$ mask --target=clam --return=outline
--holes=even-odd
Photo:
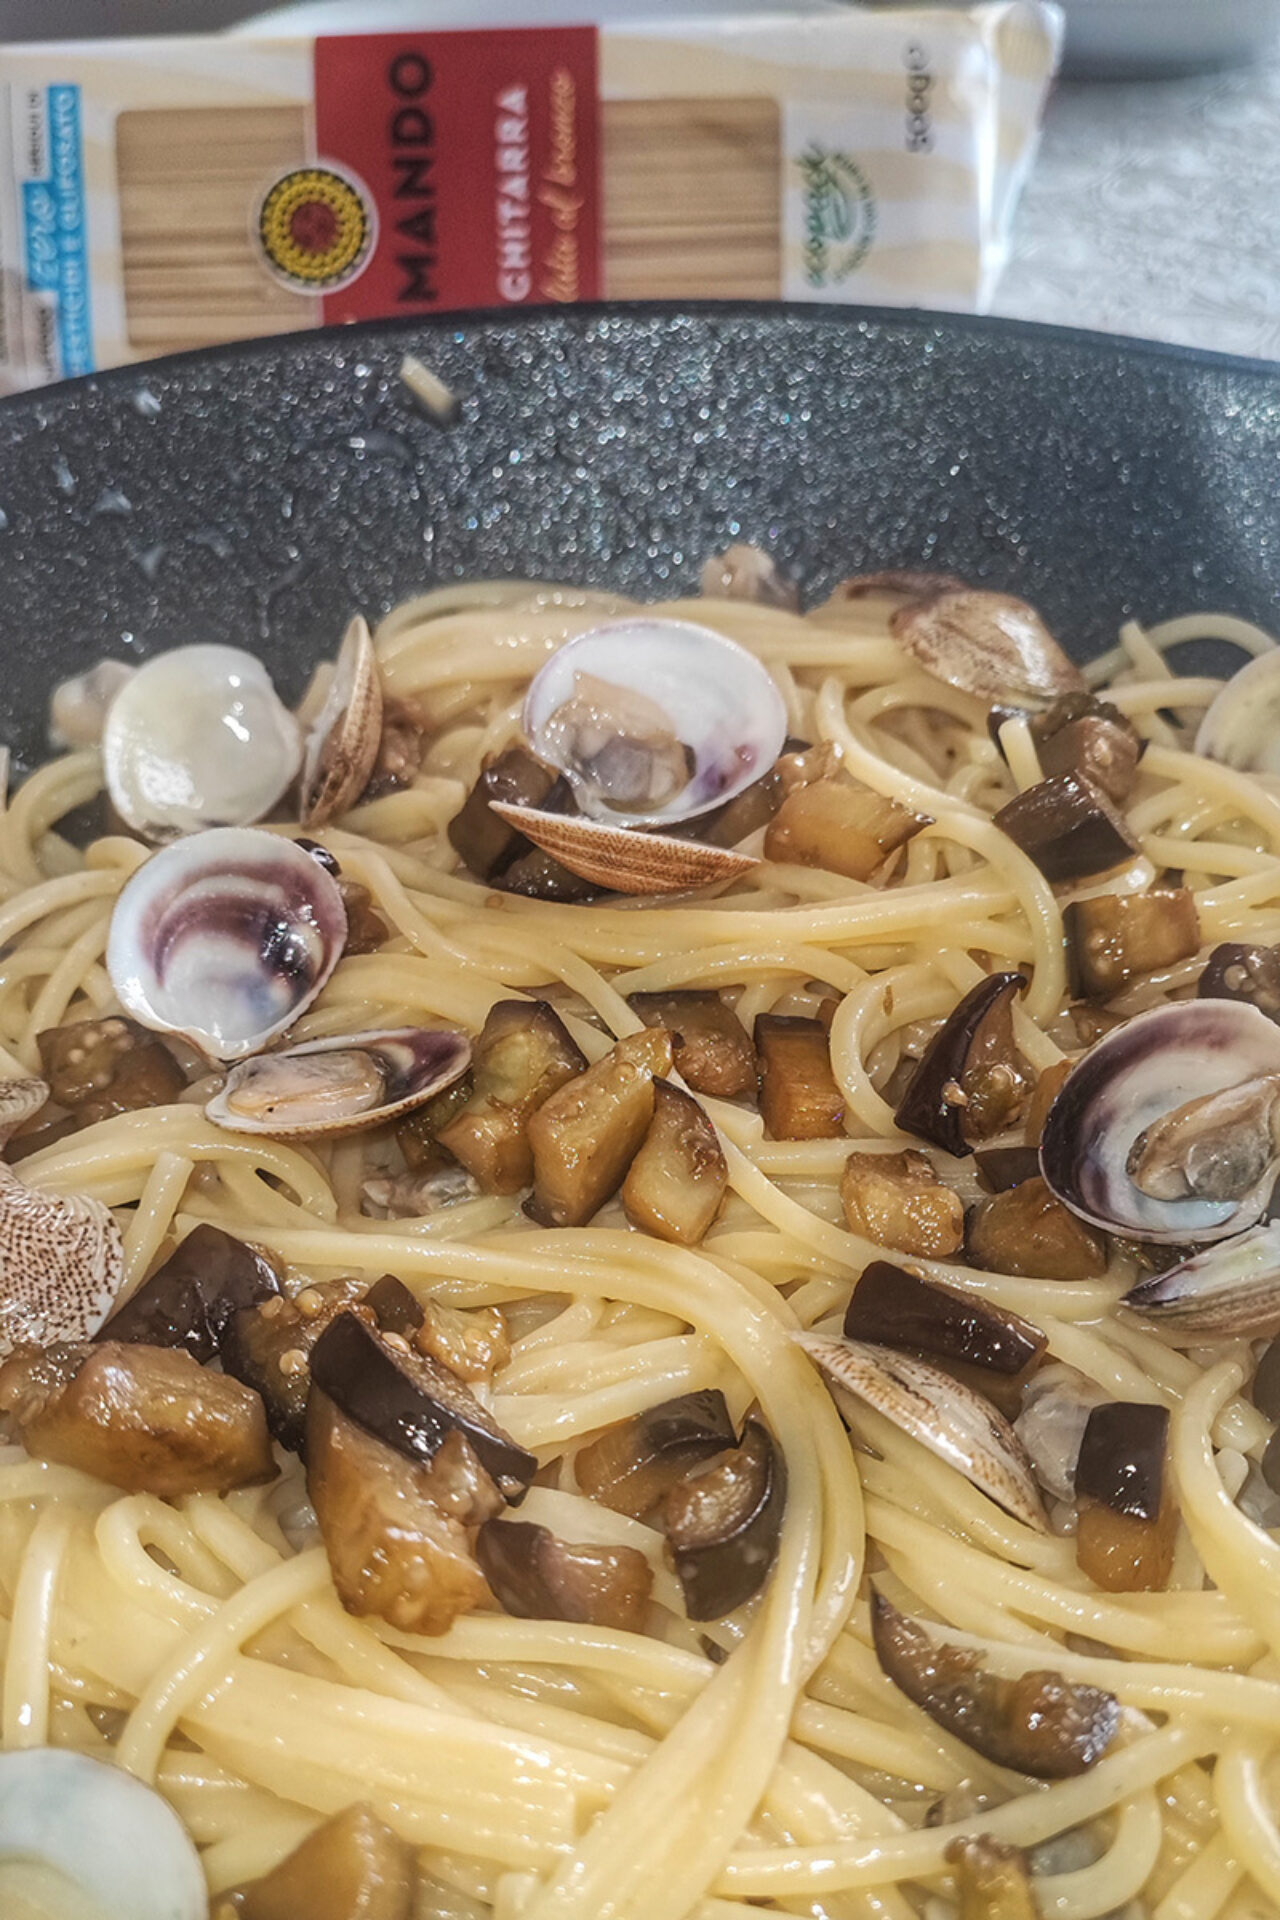
[[[0,1357],[19,1346],[83,1340],[96,1331],[108,1315],[123,1279],[122,1238],[111,1212],[98,1201],[82,1196],[53,1194],[28,1186],[7,1163],[0,1159]],[[42,1108],[50,1094],[46,1083],[33,1077],[0,1081],[0,1144]]]
[[[1124,1297],[1123,1303],[1175,1334],[1254,1337],[1280,1332],[1280,1226],[1262,1223],[1230,1239],[1212,1245],[1188,1259],[1143,1280]]]
[[[700,578],[701,593],[709,598],[745,601],[795,612],[799,612],[799,595],[795,584],[782,573],[774,559],[762,550],[748,543],[735,543],[705,561]]]
[[[767,669],[746,650],[711,630],[683,621],[644,617],[614,623],[582,634],[562,647],[536,675],[526,695],[522,728],[535,755],[563,775],[578,809],[577,815],[522,807],[513,823],[533,842],[578,876],[617,892],[671,892],[735,877],[753,864],[748,857],[664,831],[728,803],[773,767],[786,739],[786,710]]]
[[[348,921],[337,881],[303,849],[277,835],[250,828],[224,828],[201,833],[158,851],[130,877],[116,903],[107,944],[107,968],[120,1003],[140,1023],[157,1031],[182,1033],[211,1058],[231,1062],[258,1051],[291,1024],[318,995],[343,953]]]
[[[242,1061],[230,1070],[222,1087],[205,1106],[205,1116],[227,1130],[291,1138],[353,1132],[389,1122],[421,1105],[460,1077],[471,1062],[471,1044],[464,1034],[452,1029],[403,1028],[367,1031],[309,1043]]]
[[[307,740],[301,778],[301,822],[306,827],[321,826],[353,805],[368,783],[377,759],[382,735],[383,696],[376,656],[367,622],[359,614],[347,625],[329,693]]]
[[[1041,1532],[1048,1526],[1030,1461],[1012,1426],[987,1399],[931,1363],[907,1353],[845,1337],[814,1333],[795,1336],[798,1343],[813,1359],[838,1396],[842,1391],[861,1399],[953,1468],[1020,1522]]]
[[[1066,1078],[1045,1122],[1040,1151],[1041,1171],[1051,1190],[1082,1219],[1133,1239],[1166,1243],[1209,1242],[1243,1232],[1263,1217],[1280,1165],[1280,1027],[1244,1001],[1198,999],[1160,1007],[1130,1020],[1101,1039]]]
[[[1236,769],[1280,775],[1280,647],[1258,656],[1231,677],[1208,708],[1202,720],[1194,744],[1195,752]]]
[[[211,827],[246,825],[264,817],[280,799],[298,771],[302,748],[297,723],[278,697],[263,663],[247,652],[220,643],[181,647],[153,657],[120,685],[107,711],[102,737],[105,777],[112,802],[123,820],[150,841],[163,841]]]
[[[579,877],[611,891],[640,895],[674,893],[738,878],[759,864],[757,860],[736,850],[655,833],[647,833],[571,815],[559,815],[521,806],[490,802],[490,809]]]
[[[776,762],[786,737],[786,710],[780,694],[762,663],[735,642],[694,623],[648,617],[622,621],[582,634],[559,649],[532,680],[523,709],[523,730],[534,753],[566,775],[583,815],[619,827],[658,827],[688,820],[735,797]]]
[[[921,669],[954,688],[991,702],[1034,710],[1046,707],[1063,694],[1087,692],[1084,676],[1058,644],[1032,606],[1009,595],[974,588],[946,589],[909,600],[890,613],[890,629],[897,643]]]
[[[138,669],[119,661],[105,658],[86,672],[63,681],[55,689],[50,701],[48,732],[50,745],[56,749],[70,749],[95,746],[101,741],[108,711],[123,686],[132,678]]]
[[[32,1878],[35,1903],[28,1909],[21,1887],[12,1893],[21,1912],[154,1920],[207,1920],[209,1895],[199,1856],[176,1813],[158,1793],[114,1764],[68,1750],[40,1746],[0,1754],[0,1878],[7,1864],[20,1862]]]

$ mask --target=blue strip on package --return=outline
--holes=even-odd
[[[68,377],[94,371],[89,285],[79,86],[54,84],[46,90],[48,141],[48,178],[24,181],[23,192],[27,282],[31,291],[55,297],[62,374]]]

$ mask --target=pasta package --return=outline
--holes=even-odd
[[[359,319],[602,299],[776,298],[982,310],[989,304],[1060,44],[1060,15],[1037,0],[994,0],[963,9],[832,9],[550,27],[507,26],[284,39],[183,38],[17,47],[0,51],[0,391],[14,391],[174,351]]]

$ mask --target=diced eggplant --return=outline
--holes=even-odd
[[[767,826],[782,803],[785,788],[776,765],[732,799],[713,810],[675,828],[675,837],[683,837],[687,827],[689,836],[704,843],[727,848],[736,847],[751,834]]]
[[[958,1920],[1041,1920],[1026,1855],[1019,1849],[985,1834],[954,1839],[947,1847],[945,1857],[954,1870],[959,1907]]]
[[[307,1490],[320,1527],[338,1596],[349,1613],[378,1616],[402,1631],[440,1635],[460,1616],[484,1602],[488,1591],[472,1551],[470,1531],[502,1509],[502,1495],[459,1430],[446,1434],[429,1463],[409,1459],[341,1412],[322,1390],[311,1387],[306,1428]]]
[[[839,1137],[844,1131],[845,1100],[831,1069],[828,1033],[819,1020],[770,1014],[757,1015],[754,1032],[760,1079],[759,1107],[769,1135],[776,1140]]]
[[[1016,1146],[1012,1147],[982,1149],[975,1152],[974,1162],[979,1182],[987,1193],[1000,1193],[1039,1175],[1039,1156],[1036,1146]]]
[[[886,1248],[920,1257],[942,1258],[958,1250],[964,1239],[964,1208],[959,1196],[939,1179],[928,1157],[916,1150],[889,1155],[854,1152],[847,1161],[841,1180],[840,1193],[846,1221],[851,1230]]]
[[[764,854],[771,861],[817,867],[859,881],[868,881],[891,854],[931,823],[931,817],[916,813],[862,785],[845,780],[822,780],[796,788],[788,794],[766,832]]]
[[[637,1633],[643,1629],[652,1586],[652,1570],[644,1554],[635,1548],[565,1543],[544,1526],[495,1518],[483,1525],[476,1540],[476,1558],[496,1598],[507,1613],[519,1618],[564,1620]]]
[[[1041,1072],[1037,1079],[1024,1119],[1024,1136],[1029,1148],[1037,1150],[1049,1110],[1075,1063],[1067,1057]]]
[[[1074,775],[1099,789],[1118,806],[1124,805],[1136,786],[1138,766],[1146,744],[1126,716],[1112,704],[1090,694],[1072,693],[1061,696],[1044,713],[1031,717],[1031,730],[1044,776]]]
[[[927,1047],[894,1113],[896,1125],[959,1157],[971,1152],[974,1144],[1011,1125],[1026,1102],[1029,1074],[1013,1038],[1012,1011],[1017,991],[1026,984],[1023,974],[1001,971],[985,978],[966,994]]]
[[[519,854],[492,884],[501,891],[529,898],[561,904],[576,904],[598,898],[603,890],[598,884],[572,871],[544,849],[532,845],[528,852]]]
[[[416,1348],[463,1380],[487,1379],[510,1358],[510,1342],[502,1313],[499,1308],[458,1309],[430,1299],[423,1306],[421,1323],[411,1342]]]
[[[584,1225],[618,1189],[654,1118],[654,1081],[671,1073],[673,1062],[672,1036],[663,1028],[653,1028],[623,1038],[603,1059],[564,1085],[540,1106],[528,1121],[528,1142],[533,1155],[534,1189],[526,1210],[541,1225],[563,1227]]]
[[[410,1341],[423,1324],[425,1309],[412,1292],[398,1277],[388,1273],[375,1282],[363,1296],[363,1305],[372,1312],[381,1331],[385,1333],[395,1333]]]
[[[525,746],[516,745],[500,754],[484,768],[461,809],[448,826],[448,840],[470,871],[481,881],[489,882],[504,871],[518,855],[529,851],[530,841],[491,810],[490,802],[541,808],[557,779],[555,771],[536,758]]]
[[[676,1050],[676,1067],[692,1092],[730,1099],[755,1094],[757,1082],[755,1054],[749,1035],[734,1011],[716,990],[688,990],[629,995],[628,1005],[647,1028],[663,1028],[671,1033]]]
[[[1050,1192],[1043,1178],[1037,1176],[979,1203],[970,1212],[967,1223],[967,1252],[972,1263],[984,1269],[1021,1276],[1067,1281],[1097,1277],[1107,1265],[1107,1246],[1102,1236],[1090,1228]]]
[[[637,1416],[610,1428],[578,1451],[574,1462],[577,1482],[582,1491],[605,1506],[639,1519],[656,1508],[691,1467],[735,1447],[736,1438],[722,1391],[707,1388],[659,1403]]]
[[[892,1606],[882,1594],[873,1591],[871,1608],[873,1640],[880,1667],[901,1691],[943,1728],[991,1762],[1040,1779],[1068,1778],[1086,1772],[1109,1748],[1119,1725],[1119,1706],[1114,1694],[1089,1686],[1075,1685],[1053,1670],[1033,1670],[1009,1681],[982,1669],[976,1652],[934,1640],[925,1629]]]
[[[1140,849],[1137,841],[1108,796],[1072,772],[1048,778],[1018,794],[995,814],[994,822],[1035,864],[1047,880],[1056,883],[1071,882],[1102,873],[1131,859]]]
[[[17,1434],[32,1457],[71,1466],[129,1492],[148,1492],[165,1499],[200,1491],[221,1492],[270,1480],[277,1474],[261,1399],[239,1382],[204,1368],[181,1349],[110,1342],[54,1345],[45,1350],[20,1350],[0,1367],[0,1410],[9,1414]]]
[[[138,1290],[104,1325],[96,1339],[184,1348],[202,1365],[216,1358],[230,1316],[281,1294],[280,1278],[274,1265],[262,1251],[207,1223],[199,1224]]]
[[[345,956],[367,955],[379,950],[390,937],[390,928],[374,907],[370,890],[357,883],[343,879],[338,883],[347,917],[347,936],[344,948]]]
[[[223,1370],[261,1395],[272,1434],[288,1451],[301,1452],[304,1444],[310,1351],[334,1316],[364,1300],[365,1281],[351,1277],[311,1284],[292,1296],[282,1296],[230,1315],[222,1334],[220,1347]]]
[[[1254,1405],[1269,1419],[1280,1421],[1280,1335],[1271,1340],[1263,1351],[1257,1364],[1251,1390]]]
[[[1076,1550],[1079,1567],[1104,1591],[1148,1591],[1165,1589],[1171,1574],[1178,1518],[1167,1468],[1168,1410],[1145,1403],[1107,1402],[1090,1411],[1075,1469],[1077,1508]]]
[[[761,1588],[776,1555],[785,1506],[785,1466],[766,1428],[757,1421],[748,1421],[738,1448],[706,1467],[683,1476],[669,1492],[663,1512],[663,1526],[690,1619],[703,1620],[721,1618],[751,1598]]]
[[[1199,918],[1193,894],[1185,888],[1167,888],[1134,895],[1100,895],[1072,903],[1064,910],[1063,921],[1073,993],[1106,1000],[1133,979],[1165,969],[1197,953],[1200,945]]]
[[[646,1135],[629,1169],[621,1191],[623,1207],[631,1224],[661,1239],[684,1245],[698,1245],[719,1212],[728,1184],[728,1166],[713,1125],[695,1098],[661,1078],[654,1082],[654,1113]]]
[[[472,1093],[461,1109],[437,1133],[438,1142],[468,1170],[486,1192],[513,1194],[533,1180],[533,1156],[527,1133],[532,1116],[550,1096],[586,1069],[586,1060],[553,1008],[544,1001],[505,1000],[492,1006],[472,1054]]]
[[[394,697],[384,693],[381,738],[373,770],[360,798],[363,803],[410,786],[420,771],[430,727],[430,718],[424,707],[418,700]]]
[[[1027,1379],[1047,1348],[1047,1335],[1017,1314],[884,1261],[868,1264],[854,1287],[842,1326],[846,1337],[916,1352],[937,1360],[957,1360],[1021,1384]]]
[[[537,1470],[537,1460],[502,1430],[462,1381],[429,1356],[412,1350],[402,1336],[383,1334],[354,1312],[346,1311],[333,1318],[311,1350],[311,1381],[349,1418],[409,1459],[428,1466],[451,1432],[461,1434],[508,1501],[522,1498]]]
[[[42,1070],[54,1101],[71,1111],[76,1126],[87,1126],[122,1113],[175,1103],[188,1082],[176,1060],[155,1033],[120,1015],[47,1029],[37,1036]]]
[[[1197,997],[1239,1000],[1257,1007],[1271,1019],[1280,1021],[1280,946],[1263,946],[1224,942],[1213,949],[1200,976],[1197,989]]]
[[[364,1804],[355,1804],[325,1821],[271,1872],[236,1891],[233,1908],[238,1920],[411,1920],[418,1877],[414,1850]]]

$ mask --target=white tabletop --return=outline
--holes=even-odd
[[[1040,153],[1015,218],[1013,256],[998,289],[993,309],[1001,314],[1112,331],[1235,353],[1280,360],[1280,57],[1244,71],[1163,82],[1062,83],[1049,106]]]

